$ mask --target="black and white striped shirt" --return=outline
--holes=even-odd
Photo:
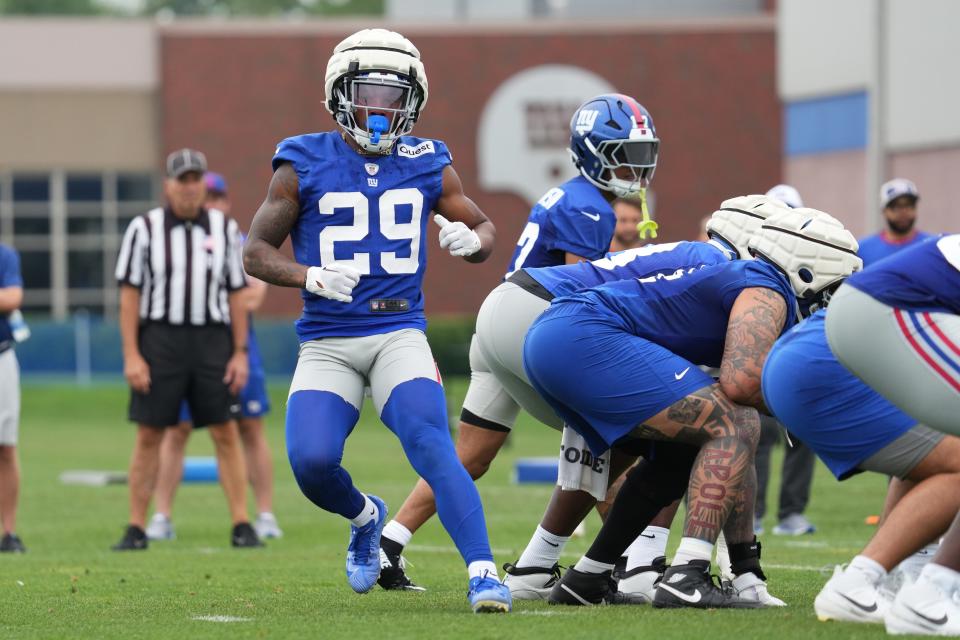
[[[219,210],[204,208],[195,220],[181,220],[168,208],[156,208],[132,220],[125,233],[118,258],[115,275],[120,284],[132,286],[141,290],[139,315],[141,320],[179,325],[201,326],[215,324],[228,324],[230,320],[228,293],[246,286],[241,255],[241,241],[237,223]]]

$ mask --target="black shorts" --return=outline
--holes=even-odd
[[[145,395],[132,390],[128,418],[139,424],[160,428],[175,426],[178,422],[183,399],[189,404],[195,427],[222,423],[240,416],[240,404],[238,398],[230,392],[228,385],[223,382],[226,366],[233,352],[232,334],[228,326],[191,327],[175,326],[157,323],[148,323],[140,327],[139,340],[140,351],[150,368],[151,388]]]

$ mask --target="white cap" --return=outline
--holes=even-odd
[[[800,208],[804,206],[803,202],[799,193],[794,187],[786,184],[778,184],[766,192],[767,196],[774,198],[791,208]]]
[[[919,192],[916,186],[912,181],[902,178],[895,178],[883,184],[880,190],[880,203],[881,209],[885,209],[892,201],[902,196],[910,196],[917,200],[919,199]]]

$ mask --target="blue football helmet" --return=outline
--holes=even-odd
[[[585,178],[599,188],[613,193],[619,197],[636,197],[649,183],[653,176],[658,158],[659,142],[651,115],[641,104],[631,97],[621,94],[603,94],[590,99],[580,106],[574,114],[570,122],[571,135],[570,150],[574,163]],[[615,170],[625,166],[629,171],[621,171],[616,174]]]

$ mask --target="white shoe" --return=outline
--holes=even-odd
[[[627,571],[619,581],[618,586],[618,592],[629,596],[631,602],[640,603],[652,603],[657,587],[663,575],[662,571],[643,566],[644,571],[640,571],[632,575]]]
[[[163,513],[155,513],[151,518],[146,528],[146,535],[149,540],[159,541],[162,540],[172,540],[176,538],[174,527],[171,519]]]
[[[835,620],[866,623],[882,623],[888,603],[880,596],[877,585],[871,582],[864,573],[858,570],[836,566],[833,575],[817,596],[814,603],[815,612],[820,621]]]
[[[259,538],[263,539],[280,538],[283,536],[283,532],[279,527],[277,520],[273,514],[269,512],[263,512],[258,515],[254,524],[254,528]]]
[[[900,590],[885,616],[885,624],[887,632],[894,635],[907,634],[955,636],[960,634],[960,607],[954,599],[945,593],[933,582],[924,577],[911,584],[907,584]]]
[[[750,600],[762,603],[766,607],[787,607],[786,603],[768,592],[767,584],[752,572],[749,571],[745,573],[735,577],[730,583],[735,594],[742,599]]]
[[[517,567],[507,562],[503,567],[506,574],[502,581],[510,590],[513,599],[522,600],[547,600],[554,585],[559,581],[561,576],[559,566],[555,563],[551,568],[539,567]]]

